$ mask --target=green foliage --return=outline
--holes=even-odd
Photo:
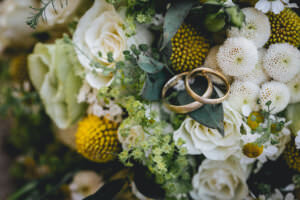
[[[278,117],[271,114],[271,112],[270,105],[273,103],[270,101],[266,102],[267,110],[263,110],[260,112],[264,118],[264,123],[259,124],[259,126],[255,129],[257,130],[252,130],[252,133],[257,133],[261,135],[260,137],[256,139],[255,143],[260,146],[269,141],[271,141],[271,144],[277,144],[278,142],[276,138],[276,136],[278,136],[283,128],[285,127],[287,122],[282,119],[278,118]]]
[[[241,27],[245,19],[245,17],[243,13],[237,5],[227,5],[226,6],[225,1],[219,0],[207,0],[202,5],[194,7],[191,11],[190,18],[189,17],[190,23],[191,23],[195,25],[203,25],[204,29],[208,31],[209,32],[214,32],[212,33],[219,32],[223,30],[224,30],[230,26]],[[198,18],[204,19],[203,21],[199,21]]]
[[[120,4],[121,3],[125,3],[126,7],[126,14],[128,18],[132,18],[139,23],[147,23],[151,22],[153,17],[155,13],[154,1],[152,0],[123,0],[125,1],[117,0],[107,0],[107,2],[112,4],[116,6],[117,8]]]
[[[185,149],[177,148],[171,134],[166,132],[165,133],[166,122],[162,120],[155,120],[155,116],[159,114],[156,112],[150,113],[150,116],[147,115],[143,103],[134,99],[132,96],[124,101],[124,106],[128,112],[128,118],[124,121],[120,127],[120,134],[124,135],[128,135],[131,127],[138,125],[142,126],[147,138],[148,139],[142,139],[137,143],[128,149],[124,149],[119,155],[120,161],[129,167],[134,166],[134,163],[140,163],[146,166],[150,172],[154,175],[156,181],[166,192],[166,196],[173,197],[177,195],[187,193],[190,189],[191,185],[191,171]]]

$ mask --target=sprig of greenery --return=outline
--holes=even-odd
[[[269,101],[266,103],[267,109],[262,111],[261,112],[261,113],[264,118],[265,123],[260,124],[258,128],[254,131],[251,132],[255,133],[254,132],[261,134],[261,136],[254,142],[260,146],[264,144],[269,141],[271,141],[271,144],[275,144],[278,143],[277,139],[271,136],[274,135],[278,135],[278,134],[284,127],[286,123],[286,122],[277,118],[276,116],[271,115],[271,113],[272,109],[270,107],[272,103],[273,102]]]
[[[34,11],[32,16],[29,17],[26,22],[31,28],[35,29],[37,25],[40,18],[42,18],[43,21],[47,21],[46,15],[45,13],[46,9],[50,6],[52,6],[56,13],[56,9],[54,3],[57,0],[51,0],[45,1],[41,0],[41,7],[39,8],[35,8],[31,6],[30,8]],[[65,4],[60,0],[61,7],[68,4],[68,0],[64,0],[65,2]]]

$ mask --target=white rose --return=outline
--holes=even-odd
[[[192,182],[193,188],[191,195],[193,199],[198,200],[198,199],[205,200],[240,200],[246,197],[248,193],[248,188],[246,183],[247,175],[243,168],[238,161],[230,157],[227,161],[216,161],[205,159],[199,167],[198,173],[194,175]]]
[[[199,154],[203,153],[208,159],[215,160],[225,160],[231,155],[235,153],[240,147],[240,142],[241,138],[240,129],[241,125],[244,124],[243,120],[241,115],[228,104],[228,102],[223,102],[224,114],[224,131],[225,133],[224,138],[218,131],[218,130],[205,127],[189,117],[185,119],[180,128],[174,132],[174,140],[177,141],[181,138],[186,142],[182,147],[186,147],[189,154]]]
[[[39,7],[39,1],[35,0],[4,0],[0,5],[0,44],[0,49],[4,49],[7,46],[11,45],[15,45],[24,47],[28,47],[33,44],[35,40],[32,36],[32,34],[36,30],[30,28],[26,23],[27,18],[32,15],[32,10],[29,6],[35,7]],[[6,42],[4,44],[2,40]]]
[[[105,0],[95,0],[93,5],[84,15],[80,20],[74,34],[73,41],[78,46],[77,53],[80,62],[86,69],[86,80],[91,86],[98,89],[104,86],[109,86],[114,76],[104,76],[103,69],[96,69],[90,65],[91,59],[100,63],[100,64],[109,68],[115,68],[114,64],[108,62],[107,55],[110,51],[113,55],[112,56],[115,61],[119,61],[123,59],[123,51],[127,49],[132,44],[146,43],[150,44],[152,37],[149,32],[139,26],[137,30],[137,35],[128,39],[125,30],[125,22],[121,16],[110,3],[109,5]],[[101,52],[101,57],[99,56],[99,52]]]

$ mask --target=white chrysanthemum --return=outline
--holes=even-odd
[[[228,36],[231,37],[244,37],[254,42],[254,43],[258,48],[263,47],[263,46],[268,40],[270,36],[271,32],[271,28],[269,20],[267,16],[263,13],[254,8],[244,8],[242,10],[245,15],[245,22],[241,29],[234,27],[232,27],[228,32]]]
[[[295,103],[300,102],[300,73],[296,75],[292,80],[287,83],[288,89],[289,87],[290,95],[291,93],[290,103]]]
[[[298,49],[291,45],[287,43],[278,43],[270,46],[265,56],[263,61],[265,70],[269,75],[269,76],[278,81],[283,82],[287,82],[289,81],[299,72],[300,68],[300,53]]]
[[[230,94],[227,100],[233,108],[242,113],[245,115],[248,115],[244,112],[246,107],[250,112],[254,110],[257,110],[258,104],[257,106],[257,101],[259,97],[259,93],[260,89],[259,86],[251,82],[244,82],[236,80],[231,86],[231,89]]]
[[[219,66],[217,62],[217,55],[220,46],[213,46],[209,51],[207,56],[205,60],[204,66],[218,71],[222,73],[223,73],[222,69]],[[215,76],[211,75],[212,81],[215,83],[220,84],[224,84],[224,81],[223,81]],[[233,79],[230,76],[226,75],[224,76],[228,79],[227,80],[231,81]]]
[[[237,76],[244,75],[252,71],[257,63],[258,59],[258,52],[256,47],[253,42],[245,38],[241,37],[236,37],[238,38],[231,38],[227,39],[223,45],[219,48],[219,51],[217,55],[217,61],[219,65],[223,72],[229,75],[233,76]]]
[[[258,51],[258,62],[255,66],[255,67],[251,72],[241,76],[237,77],[238,80],[251,82],[259,85],[269,80],[269,78],[264,69],[263,64],[263,58],[267,50],[263,48]]]
[[[267,109],[266,103],[269,101],[271,101],[272,102],[270,106],[271,110],[271,113],[275,114],[285,109],[289,102],[290,98],[290,93],[288,87],[283,83],[278,82],[274,81],[272,81],[263,84],[260,91],[260,96],[261,104],[264,109]]]

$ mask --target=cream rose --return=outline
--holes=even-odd
[[[241,137],[240,130],[241,125],[244,124],[243,120],[241,115],[228,104],[228,102],[223,102],[224,114],[224,131],[225,133],[224,138],[218,131],[218,130],[205,127],[189,117],[185,119],[180,128],[174,132],[174,140],[178,141],[180,137],[186,143],[182,147],[186,147],[189,154],[199,154],[203,153],[208,159],[215,160],[226,160],[229,156],[233,154],[240,149],[240,141]]]
[[[39,1],[35,0],[4,0],[0,5],[0,51],[6,48],[7,46],[12,45],[24,47],[28,47],[33,44],[35,40],[32,36],[32,33],[36,31],[30,28],[26,23],[26,19],[32,14],[32,10],[29,6],[35,7],[39,7]]]
[[[243,168],[238,161],[231,157],[225,161],[215,161],[206,159],[199,167],[198,173],[194,175],[192,182],[193,189],[190,193],[193,199],[198,200],[198,199],[205,200],[239,200],[243,199],[247,196],[248,192],[248,188],[246,183],[247,175]]]
[[[93,5],[84,15],[80,20],[73,37],[74,43],[78,46],[77,53],[80,63],[86,68],[86,80],[92,87],[98,89],[104,86],[108,86],[113,79],[113,76],[104,76],[103,69],[97,68],[90,65],[91,59],[98,62],[102,65],[109,68],[114,68],[114,64],[108,62],[107,54],[111,52],[114,60],[118,61],[123,59],[123,51],[127,49],[131,44],[140,42],[149,44],[151,42],[152,38],[148,31],[142,29],[137,31],[137,35],[128,39],[125,30],[125,22],[121,16],[110,3],[109,5],[105,0],[95,0]],[[100,52],[101,56],[98,56]]]

